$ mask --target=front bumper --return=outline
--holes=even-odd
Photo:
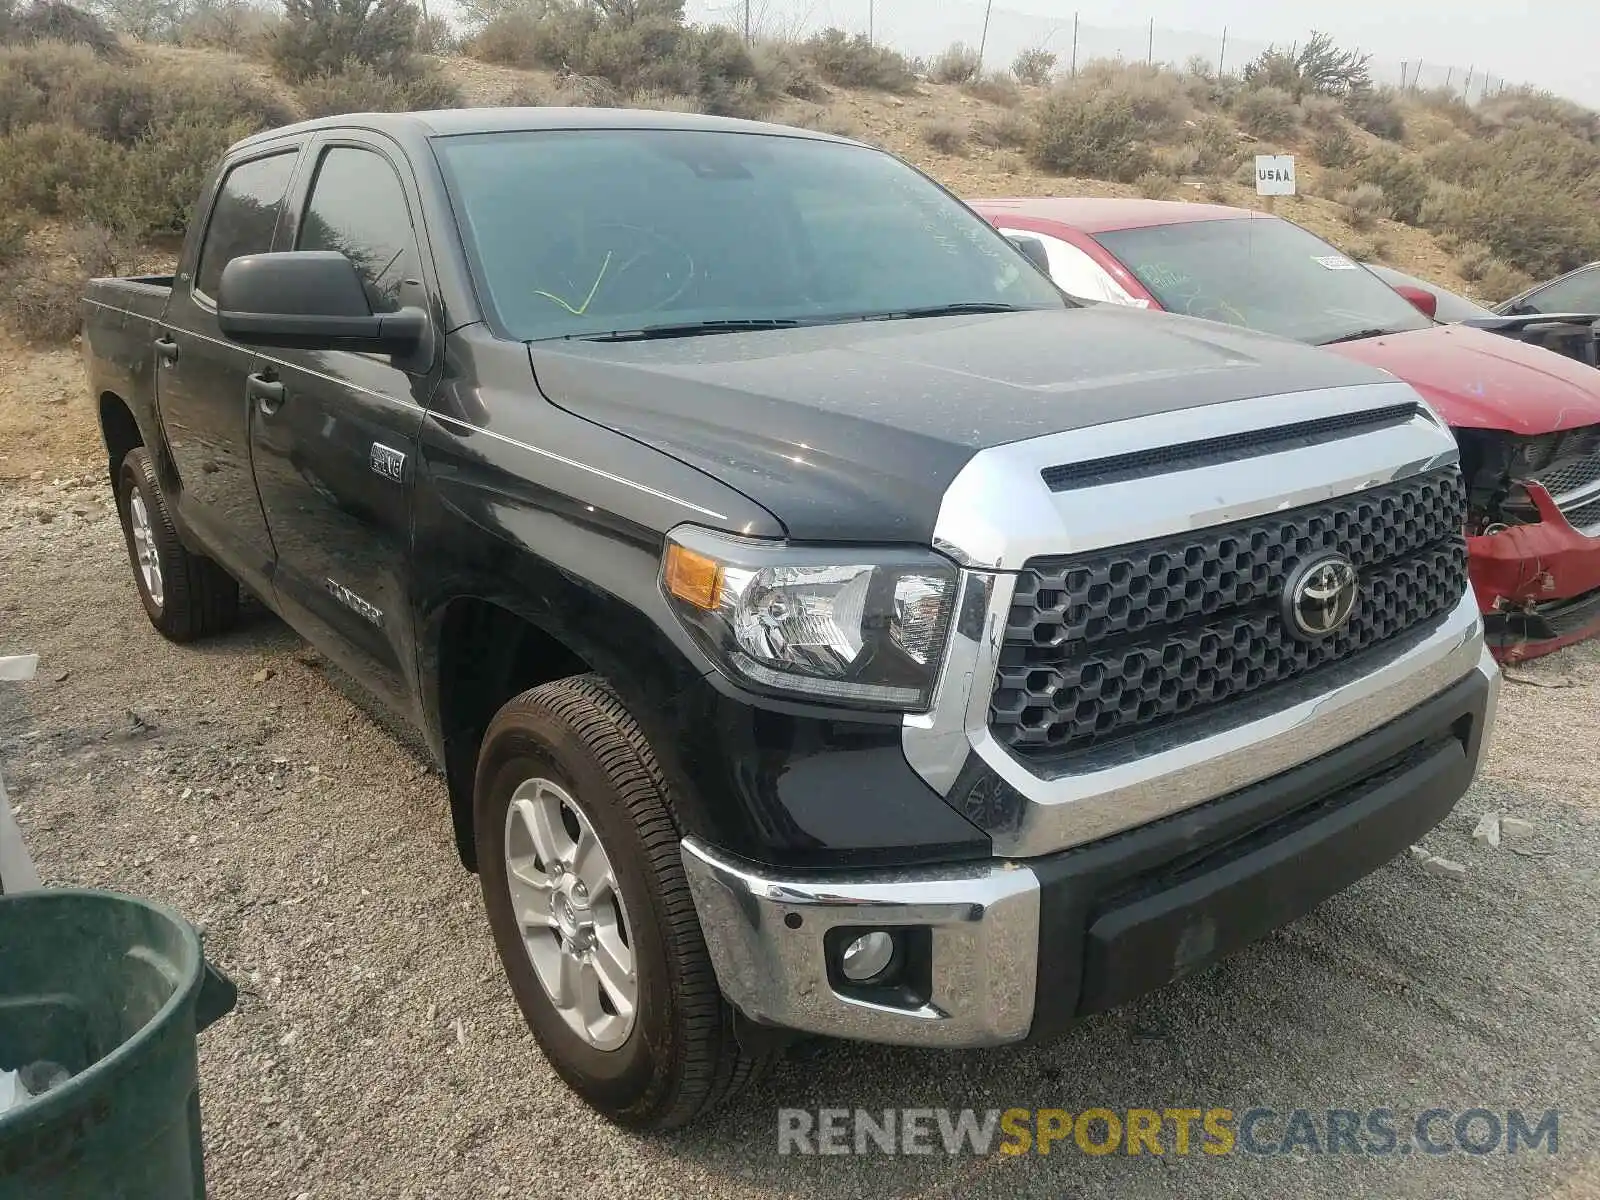
[[[1486,640],[1499,661],[1514,662],[1541,656],[1600,634],[1600,537],[1592,537],[1572,526],[1545,488],[1525,484],[1539,520],[1510,527],[1494,534],[1468,537],[1470,578],[1484,619]]]
[[[1487,652],[1474,669],[1440,694],[1353,742],[1252,786],[1118,835],[1055,855],[940,868],[777,875],[686,838],[681,855],[722,991],[745,1015],[760,1024],[869,1041],[947,1047],[986,1046],[1051,1035],[1082,1016],[1114,1006],[1210,963],[1302,914],[1404,851],[1448,813],[1471,781],[1494,715],[1500,677]],[[892,985],[866,987],[845,982],[835,966],[840,941],[874,928],[900,936],[901,972]]]

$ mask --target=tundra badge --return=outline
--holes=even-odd
[[[370,465],[373,472],[385,478],[397,481],[403,481],[406,461],[406,454],[376,442],[371,445],[370,458]]]
[[[339,602],[375,626],[382,626],[383,615],[382,611],[331,578],[326,578],[325,583],[330,594]]]

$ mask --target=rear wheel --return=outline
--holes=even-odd
[[[679,1127],[748,1083],[765,1064],[767,1056],[746,1054],[732,1033],[732,1013],[719,992],[679,857],[679,839],[659,765],[643,735],[614,692],[597,676],[580,676],[533,689],[507,702],[488,727],[480,753],[475,792],[475,830],[481,886],[497,948],[523,1016],[557,1073],[592,1106],[619,1124],[652,1131]]]
[[[239,589],[236,581],[211,559],[187,551],[176,534],[146,449],[138,446],[125,457],[118,475],[116,498],[140,599],[153,626],[171,641],[184,642],[226,631],[236,623],[239,609]]]

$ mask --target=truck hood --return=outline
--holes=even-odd
[[[1560,354],[1479,329],[1447,325],[1335,345],[1327,348],[1340,356],[1382,368],[1415,387],[1451,426],[1503,430],[1521,434],[1537,434],[1600,423],[1600,371]]]
[[[987,447],[1112,421],[1259,396],[1384,381],[1382,373],[1282,340],[1196,320],[1098,305],[1075,309],[845,324],[638,342],[537,342],[529,349],[538,388],[555,405],[666,452],[739,490],[772,512],[794,539],[929,543],[945,488],[976,451]]]

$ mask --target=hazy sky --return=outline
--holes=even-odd
[[[1206,31],[1227,25],[1242,36],[1258,41],[1302,39],[1311,27],[1328,31],[1342,44],[1357,45],[1389,59],[1416,59],[1489,69],[1512,80],[1525,80],[1600,107],[1600,4],[1590,0],[1330,0],[1209,0],[1204,5],[1182,0],[997,0],[997,6],[1068,21],[1076,9],[1084,23],[1128,26],[1154,19],[1158,27]]]

